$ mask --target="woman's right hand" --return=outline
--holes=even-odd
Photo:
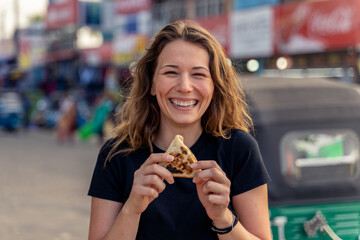
[[[170,171],[156,163],[163,162],[169,162],[173,161],[174,157],[168,154],[164,153],[152,153],[149,157],[134,174],[133,186],[129,197],[124,206],[127,210],[135,214],[141,214],[154,199],[158,197],[161,192],[165,189],[166,185],[163,180],[165,179],[169,184],[174,183],[174,179]]]

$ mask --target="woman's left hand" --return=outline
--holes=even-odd
[[[228,206],[230,202],[230,181],[220,167],[215,161],[209,160],[211,161],[198,161],[190,166],[194,169],[199,169],[203,170],[199,172],[194,176],[193,181],[196,185],[198,196],[202,204],[206,210],[208,216],[212,219],[215,224],[218,222],[227,222],[228,220],[232,221],[232,215],[229,214]]]

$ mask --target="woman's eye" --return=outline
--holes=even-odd
[[[164,73],[167,75],[173,75],[178,74],[174,71],[168,71]]]
[[[205,74],[201,73],[195,73],[194,76],[199,77],[205,77]]]

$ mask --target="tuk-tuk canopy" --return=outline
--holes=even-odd
[[[264,123],[286,122],[319,121],[354,119],[360,119],[360,86],[338,82],[339,81],[320,78],[246,78],[243,81],[248,97],[249,104],[253,107],[253,117]]]
[[[269,199],[270,205],[277,205],[302,202],[324,202],[344,200],[360,199],[360,143],[360,87],[354,84],[342,83],[331,79],[301,78],[274,78],[244,77],[242,80],[250,108],[250,113],[253,118],[255,129],[255,137],[258,142],[266,166],[272,180],[269,184]]]

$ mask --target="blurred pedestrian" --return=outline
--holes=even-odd
[[[77,130],[78,136],[81,140],[87,140],[95,136],[97,137],[99,143],[102,145],[104,140],[104,126],[106,122],[109,118],[114,110],[114,102],[111,94],[105,91],[96,99],[95,104],[94,111],[91,118],[82,126]]]
[[[76,116],[76,102],[73,96],[72,96],[67,92],[65,92],[63,97],[60,101],[60,105],[59,109],[60,115],[59,120],[57,126],[57,142],[62,143],[66,141],[74,142],[74,135],[76,128],[77,117]]]
[[[25,92],[22,92],[21,95],[22,104],[23,112],[23,127],[26,131],[29,128],[30,124],[31,105],[31,102],[29,98]]]

